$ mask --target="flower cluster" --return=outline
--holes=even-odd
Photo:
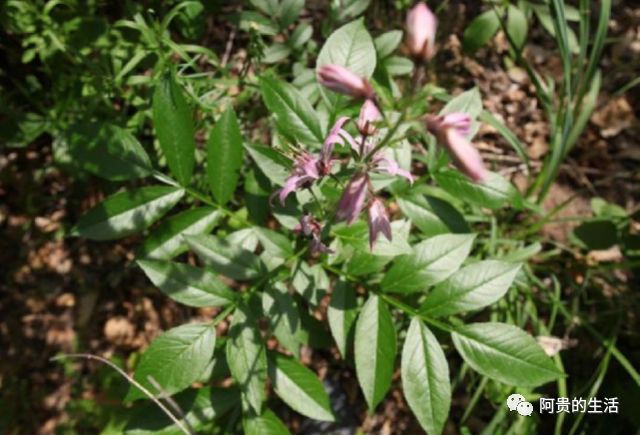
[[[382,199],[374,193],[370,177],[370,173],[383,173],[404,178],[413,184],[413,176],[385,153],[382,143],[376,141],[378,126],[383,117],[373,88],[367,79],[340,65],[325,65],[318,69],[318,82],[328,89],[357,99],[364,100],[355,124],[359,135],[354,137],[344,128],[351,118],[341,117],[336,121],[326,138],[318,155],[303,150],[296,156],[293,168],[283,187],[276,193],[283,204],[291,192],[310,187],[314,183],[332,174],[332,166],[340,160],[333,158],[335,145],[350,146],[356,165],[356,171],[347,184],[337,205],[336,219],[351,224],[357,220],[366,206],[368,212],[369,240],[371,250],[381,233],[391,242],[392,236],[389,215]],[[465,113],[451,113],[444,115],[427,115],[424,119],[425,127],[449,153],[455,166],[476,183],[485,181],[487,173],[479,153],[467,138],[471,129],[471,117]],[[408,13],[407,20],[406,49],[418,64],[431,60],[436,51],[435,38],[437,19],[424,3],[419,3]],[[322,225],[312,216],[305,214],[295,231],[311,238],[311,250],[316,253],[325,253],[331,250],[321,241]]]

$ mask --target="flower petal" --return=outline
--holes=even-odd
[[[364,173],[357,173],[351,180],[347,186],[339,202],[336,216],[338,220],[346,220],[348,224],[352,224],[359,216],[364,204],[366,198],[368,183],[368,176]]]
[[[399,167],[398,163],[393,159],[384,155],[383,153],[377,153],[374,157],[373,161],[376,166],[375,169],[381,172],[385,172],[391,175],[397,176],[401,176],[405,178],[411,183],[413,183],[413,177],[410,172]]]

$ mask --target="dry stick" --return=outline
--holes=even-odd
[[[152,386],[158,391],[157,399],[164,400],[174,413],[182,420],[183,420],[188,429],[190,433],[195,433],[194,429],[186,417],[184,412],[179,405],[162,387],[153,377],[149,375],[147,379]]]
[[[225,51],[221,60],[221,67],[225,67],[230,58],[233,46],[233,42],[235,38],[236,32],[235,27],[232,27],[228,40],[225,47]]]
[[[96,355],[83,353],[79,353],[75,354],[67,354],[58,356],[51,358],[51,361],[55,361],[70,358],[83,358],[97,360],[109,366],[115,370],[126,379],[129,383],[137,388],[141,391],[157,405],[173,422],[185,435],[192,435],[192,432],[157,398],[147,389],[135,380],[119,367],[107,359],[101,357]]]

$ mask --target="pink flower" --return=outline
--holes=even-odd
[[[378,198],[374,197],[369,204],[368,213],[369,239],[370,249],[373,249],[375,243],[380,233],[384,234],[388,241],[392,241],[392,235],[388,213],[382,201]]]
[[[384,154],[381,150],[374,155],[371,162],[375,165],[373,169],[377,172],[384,172],[394,176],[401,176],[407,179],[411,183],[413,183],[413,177],[410,172],[399,167],[398,163],[394,160],[384,155]]]
[[[293,231],[297,233],[301,233],[306,236],[309,236],[317,232],[318,234],[321,230],[321,226],[319,222],[311,215],[305,214],[300,221],[293,230]]]
[[[321,240],[322,225],[312,216],[305,214],[301,219],[299,224],[294,228],[294,232],[301,233],[306,236],[311,236],[310,246],[312,254],[327,253],[333,253],[333,251],[324,244]]]
[[[347,117],[342,117],[337,120],[323,144],[322,152],[323,160],[328,166],[335,143],[343,145],[346,140],[352,148],[357,146],[354,139],[347,131],[343,129],[344,124],[351,119]]]
[[[357,219],[361,212],[366,198],[369,181],[365,172],[359,172],[350,181],[345,190],[339,202],[336,216],[338,220],[346,220],[348,224],[352,224]]]
[[[382,119],[381,113],[375,103],[371,99],[366,99],[361,108],[357,122],[358,131],[364,136],[369,136],[375,134],[376,130],[375,122],[376,122]]]
[[[476,182],[482,182],[487,180],[487,171],[484,165],[481,155],[469,140],[465,136],[469,133],[471,121],[468,115],[461,113],[454,113],[443,116],[426,116],[426,122],[427,128],[438,140],[446,149],[452,159],[455,166],[463,173]]]
[[[447,127],[451,127],[456,129],[464,136],[468,136],[471,131],[471,117],[467,113],[459,112],[445,114],[442,118],[442,123]]]
[[[318,70],[317,77],[320,84],[335,92],[344,94],[356,98],[374,98],[374,93],[373,89],[366,79],[357,75],[348,69],[339,65],[332,64],[323,66]]]
[[[287,178],[283,187],[277,193],[281,203],[284,205],[285,200],[290,193],[301,188],[310,186],[313,181],[317,180],[322,176],[318,168],[322,166],[321,157],[304,152],[296,158],[291,175]]]
[[[410,54],[416,59],[422,61],[428,61],[435,55],[435,37],[437,25],[437,19],[424,2],[420,2],[411,9],[408,14],[406,20],[406,28],[407,32],[406,41],[406,45]]]
[[[335,143],[344,143],[345,139],[352,142],[353,138],[341,127],[350,119],[347,117],[341,117],[336,123],[325,140],[321,151],[319,155],[314,155],[304,151],[296,158],[292,172],[285,182],[283,188],[276,192],[283,205],[287,196],[292,192],[301,188],[308,187],[315,181],[329,174],[334,161],[331,157]]]
[[[390,157],[387,157],[383,151],[377,151],[371,160],[371,165],[370,169],[376,172],[385,173],[395,176],[402,176],[412,183],[413,179],[412,175],[407,171],[399,167],[398,163]],[[347,132],[340,129],[340,138],[334,142],[342,142],[342,138],[350,144],[352,149],[358,156],[363,157],[369,154],[374,147],[374,143],[366,135],[360,136],[361,144]],[[361,110],[358,122],[362,119],[372,119],[381,114],[373,103],[371,107],[365,108],[366,101]],[[334,127],[333,132],[338,125],[342,126],[341,121],[345,118],[341,118]],[[364,123],[369,126],[368,120]],[[369,112],[364,115],[363,112]]]

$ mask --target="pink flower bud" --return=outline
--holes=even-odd
[[[369,237],[370,248],[372,250],[380,232],[390,241],[392,240],[392,235],[388,213],[382,201],[378,198],[374,197],[369,204],[368,213]]]
[[[426,117],[426,124],[429,131],[436,136],[440,144],[444,146],[453,161],[454,165],[463,173],[475,182],[484,182],[487,178],[487,172],[480,154],[470,141],[466,138],[464,134],[469,132],[470,122],[470,118],[464,114],[449,114],[445,116],[430,116]]]
[[[468,113],[458,112],[454,112],[443,115],[442,121],[446,127],[450,127],[454,128],[464,136],[468,136],[471,131],[471,118]]]
[[[420,2],[411,9],[407,15],[406,24],[407,35],[406,38],[406,45],[409,52],[415,59],[422,61],[427,61],[431,59],[435,53],[435,37],[437,25],[437,19],[424,2]]]
[[[374,134],[377,130],[375,123],[382,118],[381,114],[376,105],[371,99],[366,99],[361,108],[357,122],[357,127],[359,132],[364,136],[369,136]]]
[[[373,89],[366,79],[357,75],[348,69],[339,65],[332,64],[323,66],[318,70],[317,77],[320,84],[335,92],[345,94],[355,98],[374,98],[374,93]]]
[[[338,220],[346,220],[348,224],[352,224],[357,219],[361,212],[366,198],[368,183],[368,178],[366,174],[361,172],[357,174],[351,179],[344,192],[339,202],[336,216]]]

